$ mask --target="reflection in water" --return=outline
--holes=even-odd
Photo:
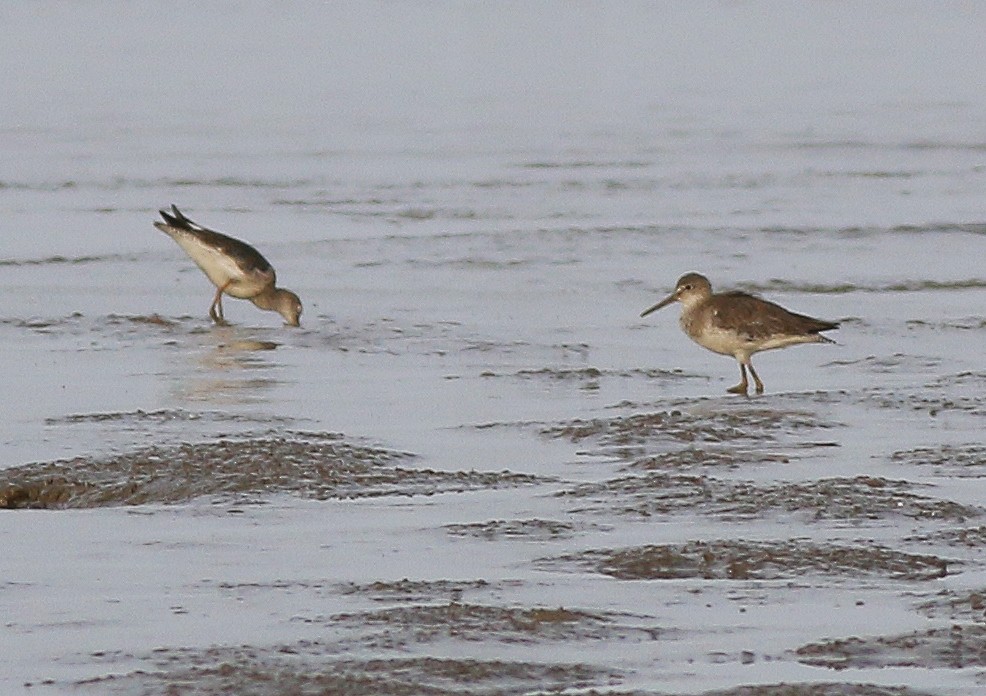
[[[233,326],[220,326],[203,333],[205,353],[185,354],[189,359],[186,366],[190,371],[180,369],[176,371],[178,380],[173,395],[182,402],[226,404],[239,403],[255,403],[262,400],[262,395],[280,382],[266,374],[280,365],[270,359],[269,353],[278,347],[278,343],[246,335],[248,330]]]

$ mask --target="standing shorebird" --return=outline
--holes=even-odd
[[[707,349],[720,354],[733,356],[740,364],[741,382],[727,391],[747,395],[748,385],[746,370],[748,367],[758,394],[763,393],[765,387],[751,364],[751,356],[757,352],[805,343],[835,343],[820,333],[838,328],[838,324],[791,312],[778,305],[742,292],[713,293],[709,280],[698,273],[688,273],[678,280],[674,291],[667,297],[643,312],[643,317],[676,301],[682,302],[683,307],[679,321],[682,330],[695,342]]]
[[[201,226],[189,219],[172,204],[171,213],[160,210],[164,222],[156,221],[154,225],[175,240],[207,276],[218,289],[208,311],[215,324],[226,324],[223,314],[222,301],[223,293],[237,298],[248,299],[261,309],[278,311],[288,325],[298,326],[303,305],[297,295],[286,289],[276,287],[276,276],[273,267],[256,249],[244,242]]]

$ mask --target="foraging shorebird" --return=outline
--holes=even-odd
[[[303,305],[297,295],[286,289],[276,287],[276,276],[273,267],[256,249],[246,243],[194,223],[172,205],[171,212],[160,210],[164,222],[155,221],[154,225],[175,240],[207,276],[217,289],[208,313],[216,324],[225,324],[222,306],[222,294],[238,298],[248,299],[261,309],[278,311],[288,325],[298,326]]]
[[[703,347],[719,354],[733,356],[740,364],[741,382],[727,390],[732,393],[748,394],[747,367],[754,381],[757,394],[763,393],[764,386],[752,365],[751,357],[754,353],[804,343],[835,343],[820,333],[838,328],[839,324],[791,312],[776,304],[742,292],[713,293],[709,280],[698,273],[688,273],[678,280],[674,291],[664,299],[641,313],[643,317],[676,301],[682,302],[683,307],[679,321],[682,330],[694,341]]]

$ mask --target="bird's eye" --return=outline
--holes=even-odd
[[[691,284],[687,284],[683,286],[684,291],[685,290],[690,290],[692,289],[692,285]]]

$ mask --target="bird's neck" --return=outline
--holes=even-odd
[[[261,309],[266,310],[277,310],[279,303],[281,290],[273,286],[267,288],[262,292],[251,298],[252,302]]]
[[[680,299],[683,313],[690,313],[696,310],[701,305],[708,301],[710,296],[706,295],[692,295],[687,297]]]

